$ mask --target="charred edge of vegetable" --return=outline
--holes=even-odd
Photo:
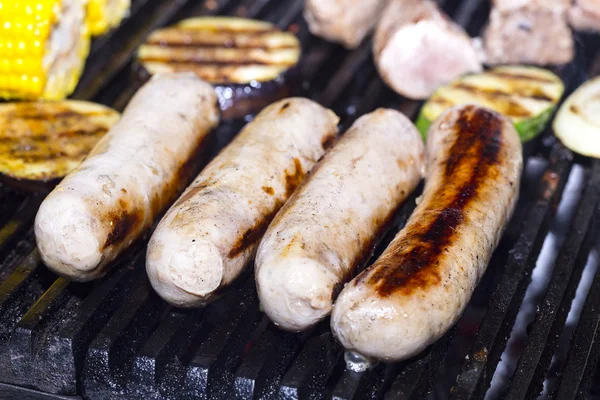
[[[556,106],[552,106],[539,114],[538,116],[513,123],[520,137],[522,143],[525,143],[537,138],[546,128],[553,115],[556,110]],[[415,124],[421,134],[424,141],[425,141],[430,127],[434,121],[429,120],[425,112],[425,106],[423,106]]]
[[[221,112],[221,120],[233,120],[251,115],[254,115],[270,104],[277,101],[293,95],[297,92],[301,82],[298,65],[291,67],[285,71],[275,79],[263,82],[250,82],[245,84],[229,83],[226,82],[213,84],[218,98],[219,105]],[[153,75],[137,60],[133,67],[140,86],[148,80]]]
[[[423,105],[419,114],[417,120],[415,124],[422,137],[425,142],[427,135],[427,134],[432,123],[426,116],[424,111],[425,107],[425,105]]]
[[[538,137],[546,128],[556,109],[556,106],[552,106],[538,115],[537,117],[519,122],[514,125],[523,143],[528,142]]]

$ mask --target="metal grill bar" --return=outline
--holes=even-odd
[[[141,16],[142,8],[148,5],[149,0],[133,0],[129,11],[129,15],[122,21],[121,25],[117,29],[113,29],[98,37],[94,39],[91,45],[90,52],[90,56],[92,56],[101,52],[102,52],[103,48],[116,38],[118,39],[121,36],[120,33],[124,25],[137,20]]]
[[[257,343],[253,344],[250,353],[245,357],[237,371],[234,385],[233,394],[237,399],[260,398],[271,398],[276,397],[281,379],[309,334],[285,334],[271,324],[265,330],[259,337]]]
[[[579,206],[569,234],[556,261],[555,266],[551,280],[534,322],[530,325],[531,331],[527,339],[527,344],[520,358],[508,395],[512,398],[524,398],[529,390],[529,386],[536,383],[532,382],[536,368],[540,361],[546,342],[554,343],[554,338],[549,338],[552,324],[556,322],[562,329],[567,314],[571,299],[562,299],[572,274],[593,215],[597,203],[600,198],[600,170],[592,171],[590,179],[587,183],[585,194]],[[556,319],[560,307],[564,310]],[[543,379],[543,375],[537,378]]]
[[[594,221],[593,214],[590,214],[590,224],[585,234],[585,227],[574,224],[574,228],[579,229],[583,228],[585,236],[577,255],[570,279],[562,276],[562,271],[553,274],[567,283],[559,308],[556,313],[555,319],[550,330],[546,344],[539,360],[528,391],[528,396],[535,396],[540,394],[543,389],[543,383],[555,349],[558,347],[560,335],[564,328],[574,298],[591,250],[597,243],[597,231],[594,226],[592,221]],[[600,164],[599,162],[595,168],[592,168],[590,172],[591,176],[599,176],[597,182],[600,183]],[[589,183],[594,185],[593,177]],[[554,293],[548,292],[548,296],[552,296]],[[560,297],[551,297],[557,301]],[[596,209],[593,205],[591,209]],[[562,261],[559,257],[558,262]]]
[[[553,208],[562,194],[570,168],[569,155],[561,146],[554,154],[552,163],[543,176],[535,204],[523,226],[523,230],[515,246],[511,251],[502,279],[493,295],[486,315],[480,327],[473,346],[458,377],[453,396],[458,399],[468,399],[479,396],[481,390],[487,389],[506,343],[515,320],[534,266],[549,228],[549,223],[553,213]]]
[[[600,356],[600,348],[598,344],[600,337],[600,271],[597,270],[575,333],[573,343],[568,356],[565,368],[560,377],[558,388],[555,398],[561,399],[574,398],[584,398],[589,391]],[[595,216],[588,232],[586,242],[596,244],[600,234],[600,202],[596,205]],[[594,170],[598,173],[600,162],[596,162]]]
[[[383,398],[421,398],[430,392],[452,344],[456,328],[416,358],[398,364],[380,365],[362,374],[344,370],[343,351],[330,335],[328,320],[304,334],[288,334],[277,329],[260,313],[252,276],[246,276],[221,299],[205,309],[191,312],[172,309],[154,294],[144,274],[142,242],[124,256],[116,270],[98,282],[84,284],[67,282],[42,267],[29,227],[41,199],[1,187],[3,215],[13,214],[0,229],[0,364],[18,367],[0,370],[0,381],[21,384],[52,393],[83,394],[91,398],[134,398],[144,399],[206,397],[221,399],[321,398],[350,399]],[[102,101],[122,110],[140,84],[131,78],[130,69],[135,50],[151,30],[185,17],[222,13],[265,19],[287,29],[292,24],[305,49],[301,68],[306,80],[303,93],[334,109],[342,119],[341,127],[344,131],[359,116],[381,105],[398,109],[414,118],[421,103],[402,99],[386,88],[375,72],[369,41],[351,53],[310,35],[301,15],[302,1],[277,2],[272,0],[155,1],[134,0],[131,16],[116,32],[94,42],[87,68],[75,96]],[[525,219],[524,225],[515,217],[489,268],[491,274],[502,271],[487,312],[453,391],[456,398],[482,397],[499,360],[530,279],[528,274],[533,268],[572,164],[569,151],[556,144],[537,194],[521,198],[516,215]],[[598,273],[580,319],[557,393],[584,396],[589,390],[600,351],[592,342],[598,339]],[[473,35],[479,32],[489,10],[488,2],[481,0],[440,0],[446,10]],[[550,310],[567,311],[580,270],[573,256],[567,279],[556,289],[565,295],[550,299]],[[591,234],[573,229],[569,236],[577,237],[564,245],[564,253],[588,253]],[[414,209],[414,195],[399,212],[398,222],[375,252],[379,254]],[[227,143],[244,123],[240,121],[222,124],[217,131],[219,145]],[[553,315],[540,330],[540,339],[560,330],[565,322]],[[518,391],[531,391],[545,373],[543,362]],[[531,370],[536,367],[535,358],[545,362],[552,351],[532,350]],[[591,171],[590,185],[599,190],[597,161]],[[548,144],[540,143],[541,148],[527,150],[545,156]],[[0,386],[0,397],[5,390],[14,393],[14,387]],[[584,209],[590,218],[597,202]],[[590,205],[599,193],[585,197]],[[512,247],[510,256],[503,253]]]
[[[0,255],[4,254],[4,250],[11,244],[14,243],[14,239],[20,236],[23,232],[32,222],[35,216],[37,210],[43,198],[42,196],[28,196],[23,202],[16,211],[13,217],[4,224],[0,230]]]
[[[342,349],[338,343],[333,340],[330,333],[326,332],[309,340],[288,371],[283,378],[281,384],[279,391],[279,399],[317,398],[324,390],[326,383],[337,363],[340,361],[343,354]]]
[[[407,367],[402,369],[402,371],[395,380],[390,390],[386,393],[386,397],[390,399],[398,398],[417,399],[426,398],[433,385],[433,381],[439,371],[440,367],[443,363],[449,346],[456,332],[456,325],[447,334],[428,349],[423,356],[418,356],[418,360],[414,363],[410,363]]]

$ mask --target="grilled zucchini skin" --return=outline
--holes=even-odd
[[[425,138],[431,125],[443,111],[454,106],[464,104],[477,104],[494,110],[503,114],[512,121],[522,141],[526,142],[535,138],[545,129],[555,110],[564,90],[564,85],[558,77],[549,71],[534,67],[518,66],[502,66],[477,74],[466,75],[447,86],[439,88],[422,108],[416,123],[417,127]]]
[[[536,117],[519,122],[513,123],[520,137],[522,142],[527,142],[535,138],[545,129],[556,109],[556,107],[551,107],[541,113]],[[425,140],[428,131],[433,122],[422,112],[418,116],[416,123],[417,128],[422,135],[424,140]]]
[[[134,70],[142,83],[154,74],[181,71],[191,71],[214,86],[219,99],[222,119],[234,119],[255,113],[271,103],[294,94],[299,81],[297,65],[301,54],[301,48],[298,40],[293,34],[279,30],[276,26],[266,22],[239,18],[221,17],[206,17],[185,20],[174,26],[155,31],[139,50]]]

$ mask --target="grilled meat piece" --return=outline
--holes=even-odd
[[[377,68],[384,81],[398,93],[412,99],[424,99],[431,95],[439,86],[449,83],[463,74],[482,70],[480,60],[471,40],[464,30],[443,13],[435,2],[430,0],[393,0],[384,11],[384,15],[377,28],[374,40],[373,50]]]
[[[491,10],[489,23],[484,33],[484,45],[486,56],[486,63],[490,65],[507,64],[522,64],[549,65],[566,64],[574,58],[574,42],[571,30],[568,25],[565,10],[560,4],[552,6],[548,3],[528,2],[528,4],[517,8],[495,8]]]
[[[319,36],[331,41],[339,43],[348,48],[356,48],[374,27],[379,19],[384,8],[390,0],[371,0],[367,1],[345,0],[306,0],[304,14],[310,30],[314,35]]]
[[[569,22],[575,30],[594,32],[600,31],[600,0],[575,0],[573,6],[569,9],[568,14]]]

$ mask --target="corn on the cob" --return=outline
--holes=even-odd
[[[0,98],[11,99],[62,99],[73,91],[78,81],[89,51],[90,41],[88,30],[85,23],[85,2],[80,0],[0,0]]]
[[[89,0],[87,11],[87,22],[90,32],[94,36],[101,35],[110,29],[118,25],[128,12],[131,4],[131,0]]]

